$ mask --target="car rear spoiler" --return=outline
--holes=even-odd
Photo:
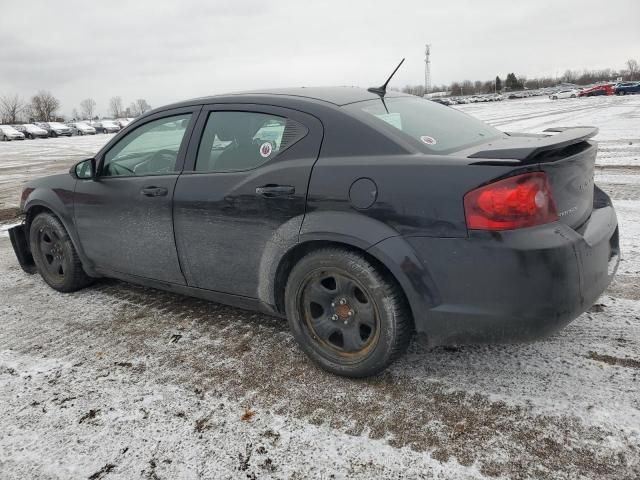
[[[501,160],[505,159],[518,160],[525,162],[544,152],[562,149],[585,141],[597,135],[598,127],[559,127],[547,129],[543,132],[556,133],[555,135],[544,135],[512,134],[507,138],[481,146],[482,149],[470,154],[467,158],[477,158]]]

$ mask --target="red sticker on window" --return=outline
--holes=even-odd
[[[421,136],[420,139],[422,142],[428,145],[434,145],[437,143],[435,139],[433,137],[427,136]]]
[[[264,142],[260,147],[260,155],[264,158],[266,158],[270,156],[273,150],[272,144],[268,142]]]

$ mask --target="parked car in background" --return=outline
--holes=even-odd
[[[67,124],[72,130],[72,134],[81,136],[84,135],[96,135],[96,129],[85,122],[71,122]]]
[[[603,84],[597,85],[592,87],[583,89],[578,93],[578,97],[602,96],[605,95],[613,95],[615,92],[613,84]]]
[[[36,122],[36,125],[46,130],[50,137],[67,136],[71,136],[72,134],[71,128],[61,123],[57,122]]]
[[[555,100],[569,98],[575,98],[578,96],[579,92],[578,90],[570,89],[565,89],[551,94],[549,97],[551,100]]]
[[[92,122],[92,126],[96,131],[98,133],[102,133],[106,134],[109,133],[114,133],[118,132],[121,128],[115,121],[103,120],[104,121]]]
[[[115,120],[115,123],[119,125],[121,129],[124,128],[131,123],[133,119],[129,118],[119,118]]]
[[[3,141],[20,140],[24,140],[25,138],[24,134],[20,132],[13,127],[9,125],[0,125],[0,140]]]
[[[32,124],[24,124],[20,125],[15,125],[14,128],[24,134],[27,139],[44,138],[48,138],[48,132],[44,129]]]
[[[623,82],[615,85],[614,89],[614,93],[618,95],[635,94],[640,93],[640,82]]]

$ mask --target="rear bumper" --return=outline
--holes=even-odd
[[[434,238],[416,237],[407,239],[428,273],[436,291],[431,300],[433,307],[422,311],[413,310],[417,331],[425,336],[429,344],[495,343],[532,340],[549,334],[567,324],[589,308],[606,289],[616,272],[620,257],[616,214],[607,197],[606,204],[594,210],[590,218],[579,231],[559,223],[519,230],[500,232],[471,231],[468,238]]]

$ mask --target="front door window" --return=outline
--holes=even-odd
[[[168,174],[176,172],[176,162],[183,139],[190,120],[191,114],[184,114],[155,120],[141,126],[128,134],[106,153],[102,167],[101,176],[140,176]]]

